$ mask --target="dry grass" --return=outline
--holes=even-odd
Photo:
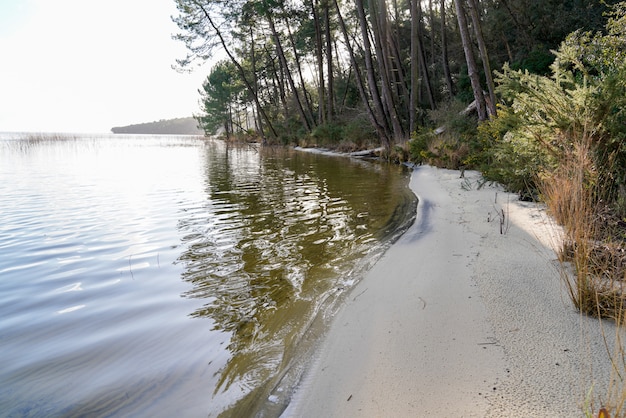
[[[626,304],[626,246],[624,240],[613,238],[625,236],[620,220],[612,219],[611,211],[607,209],[602,197],[606,194],[592,158],[591,148],[583,143],[574,147],[567,157],[554,172],[544,175],[539,183],[541,192],[551,214],[558,223],[562,225],[565,232],[563,247],[560,254],[562,264],[561,273],[565,286],[574,305],[584,314],[613,320],[619,325],[625,325],[624,308]],[[603,402],[607,407],[606,413],[610,412],[612,417],[626,417],[626,351],[620,336],[621,331],[618,325],[614,348],[608,347],[613,365],[608,391]],[[573,272],[567,265],[574,266]]]
[[[458,169],[463,165],[463,161],[468,157],[470,151],[468,145],[457,138],[456,135],[443,132],[443,134],[434,136],[427,145],[427,154],[429,158],[428,163],[435,166],[451,169]]]
[[[606,226],[606,215],[603,209],[601,185],[598,180],[598,174],[591,157],[590,148],[584,144],[575,147],[557,170],[540,180],[540,188],[551,214],[559,224],[563,226],[566,234],[560,260],[572,263],[576,273],[572,275],[563,270],[564,280],[571,299],[577,308],[583,313],[600,317],[618,320],[622,315],[624,300],[622,289],[624,283],[626,262],[626,254],[621,243],[612,242]]]

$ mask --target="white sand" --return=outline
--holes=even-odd
[[[559,239],[551,234],[558,229],[551,224],[540,206],[517,201],[517,197],[488,184],[478,189],[480,177],[477,172],[466,172],[466,179],[459,178],[459,172],[419,166],[412,175],[411,188],[420,198],[416,222],[353,290],[334,319],[313,363],[305,374],[284,416],[305,417],[457,417],[512,416],[569,417],[582,416],[583,403],[593,385],[592,400],[596,401],[605,394],[610,371],[610,364],[598,320],[581,316],[573,307],[561,282],[554,252],[551,248]],[[604,329],[610,340],[615,331],[612,323],[605,323]],[[499,214],[504,209],[505,219],[501,235]]]

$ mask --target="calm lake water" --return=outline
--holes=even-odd
[[[228,146],[222,142],[191,137],[111,136],[17,136],[1,134],[0,145],[0,415],[20,417],[79,416],[250,416],[259,412],[266,417],[280,413],[338,302],[413,219],[416,201],[408,186],[409,172],[397,166],[288,150],[245,146]]]

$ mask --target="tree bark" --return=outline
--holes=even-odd
[[[390,79],[391,66],[389,60],[389,56],[387,33],[387,17],[385,0],[370,0],[370,10],[374,43],[379,71],[381,79],[381,91],[384,108],[389,117],[393,131],[393,138],[398,142],[402,140],[404,136],[393,98],[391,88],[391,77]]]
[[[450,99],[454,96],[455,93],[450,70],[448,54],[448,42],[447,38],[446,15],[446,0],[440,0],[441,28],[442,56],[442,64],[443,68],[444,76]]]
[[[484,39],[478,8],[478,0],[468,0],[469,7],[475,34],[478,44],[487,86],[489,97],[489,101],[487,101],[487,109],[491,115],[496,116],[496,103],[495,88],[491,70],[487,48]]]
[[[468,75],[470,79],[474,97],[476,102],[476,106],[479,120],[483,121],[487,119],[487,114],[486,110],[485,99],[481,85],[476,63],[474,58],[472,45],[462,0],[454,0],[457,13],[457,18],[462,42],[468,70]]]
[[[297,89],[294,82],[287,62],[279,35],[275,27],[273,19],[270,13],[266,12],[266,17],[275,40],[278,56],[286,78],[294,96],[296,102],[296,106],[306,128],[310,133],[311,129],[311,126],[307,118]]]
[[[433,7],[433,0],[428,0],[429,16],[429,20],[431,32],[430,40],[431,40],[430,46],[431,48],[430,55],[432,68],[436,67],[435,66],[435,35],[434,37],[435,31],[435,15]]]
[[[330,12],[329,0],[324,0],[323,2],[325,26],[326,49],[327,79],[327,109],[326,107],[327,114],[326,119],[327,123],[331,123],[334,117],[334,80],[333,65],[332,50],[333,52],[332,44]]]
[[[300,57],[297,50],[296,44],[293,37],[289,24],[286,24],[287,29],[290,42],[293,50],[296,67],[300,81],[301,86],[300,87],[302,90],[304,98],[304,102],[306,106],[306,110],[307,116],[311,123],[315,126],[315,120],[312,109],[311,102],[309,99],[309,94],[306,87],[306,83],[303,75]]]
[[[252,28],[250,28],[251,48],[251,55],[252,75],[253,79],[252,82],[254,90],[252,93],[255,98],[255,102],[258,103],[258,98],[257,94],[258,90],[258,81],[256,69],[256,57],[255,50],[254,33]],[[259,127],[258,131],[265,142],[265,137],[263,133],[263,125],[260,114],[259,109],[260,104],[257,107],[257,113],[259,116],[259,120],[254,124]],[[243,69],[239,71],[242,73]],[[231,62],[232,60],[235,58],[231,58]],[[240,68],[240,66],[237,67]]]
[[[411,28],[411,38],[410,63],[411,83],[409,109],[409,127],[410,133],[416,132],[417,128],[417,111],[419,104],[419,96],[418,92],[419,88],[419,68],[418,45],[418,38],[419,34],[418,27],[419,22],[417,10],[419,0],[410,0]]]
[[[381,140],[388,151],[390,147],[390,131],[376,79],[371,52],[371,46],[369,38],[368,27],[362,0],[355,0],[355,6],[356,6],[363,44],[363,50],[370,96],[374,106],[373,109],[376,115],[376,119],[378,123],[377,129],[382,129],[383,134]]]
[[[322,31],[320,19],[317,8],[317,1],[310,0],[309,2],[313,16],[315,33],[316,65],[317,63],[318,77],[318,124],[323,124],[326,122],[325,101],[325,88],[323,58],[323,50]]]
[[[436,107],[433,89],[431,84],[423,42],[424,35],[423,24],[423,17],[421,5],[418,1],[416,10],[418,17],[417,21],[418,29],[418,35],[417,39],[418,43],[418,55],[420,63],[422,68],[423,74],[423,78],[427,93],[430,106],[433,111]]]
[[[350,68],[354,70],[357,87],[362,101],[366,108],[368,116],[372,125],[376,128],[377,132],[382,139],[386,134],[378,121],[375,114],[370,105],[370,101],[365,88],[365,83],[355,58],[355,54],[350,42],[350,38],[342,16],[340,10],[337,0],[333,0],[338,19],[339,27],[343,35],[345,44],[349,54],[351,66]]]

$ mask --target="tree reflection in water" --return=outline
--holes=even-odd
[[[258,149],[247,146],[229,146],[219,142],[210,142],[206,149],[206,198],[184,214],[179,223],[184,249],[179,261],[185,264],[183,279],[194,286],[183,297],[204,299],[203,306],[190,315],[194,317],[211,317],[216,329],[230,334],[229,359],[221,371],[214,395],[236,383],[246,395],[223,415],[234,415],[256,408],[267,396],[268,387],[287,363],[288,357],[328,295],[348,288],[363,271],[363,260],[382,252],[395,232],[406,226],[414,214],[415,199],[406,186],[408,175],[401,167],[273,148]]]

